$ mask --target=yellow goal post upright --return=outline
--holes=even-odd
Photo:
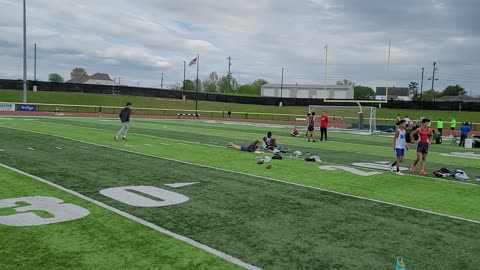
[[[364,113],[368,113],[369,132],[372,133],[376,131],[376,106],[362,107],[362,103],[365,104],[371,104],[373,105],[378,104],[380,107],[382,103],[388,103],[388,95],[390,76],[391,45],[391,41],[389,41],[388,53],[387,60],[387,72],[386,85],[385,100],[341,100],[329,99],[327,93],[328,57],[328,44],[324,48],[325,53],[324,84],[324,94],[323,103],[350,103],[358,105],[356,106],[327,106],[309,105],[309,112],[322,110],[320,108],[329,109],[335,111],[340,111],[344,114],[348,111],[356,109],[358,117],[358,128],[362,129],[362,124],[364,117]],[[350,119],[357,117],[347,116],[346,120]],[[346,116],[339,116],[344,118]]]

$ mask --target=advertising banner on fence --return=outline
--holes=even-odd
[[[15,104],[9,103],[0,103],[0,111],[15,111]]]
[[[28,111],[30,112],[37,111],[37,105],[23,104],[18,104],[17,106],[17,110],[20,111]]]

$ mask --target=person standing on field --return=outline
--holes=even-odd
[[[441,118],[439,118],[439,120],[437,122],[437,129],[440,135],[441,136],[443,132],[443,122]]]
[[[429,146],[431,144],[431,140],[433,136],[432,131],[428,126],[430,120],[426,118],[422,120],[421,127],[418,128],[410,134],[410,138],[412,142],[417,143],[417,156],[415,163],[411,165],[410,170],[412,173],[415,171],[415,167],[421,159],[421,166],[420,175],[428,175],[425,171],[425,167],[428,154]],[[419,140],[416,142],[414,136],[418,134]]]
[[[120,113],[119,116],[120,119],[122,124],[120,129],[115,137],[114,136],[115,141],[119,141],[119,137],[120,137],[124,140],[126,140],[127,132],[129,128],[129,121],[131,113],[131,105],[133,105],[129,102],[127,102],[126,105],[127,106],[123,108]]]
[[[396,166],[396,174],[399,175],[403,175],[403,174],[400,170],[401,162],[402,164],[405,152],[404,153],[405,149],[408,150],[408,146],[406,142],[406,121],[404,120],[400,120],[397,124],[398,128],[395,132],[395,134],[393,142],[393,149],[396,155],[396,159],[391,165],[391,171],[394,172],[394,166]]]
[[[453,136],[457,135],[455,133],[457,123],[455,118],[453,116],[452,118],[451,123],[450,127],[451,125],[451,129],[453,132]]]
[[[321,119],[320,117],[321,122],[320,126],[321,130],[321,139],[320,139],[322,142],[325,135],[325,141],[327,141],[327,137],[328,119],[328,115],[327,117],[326,112],[322,112]]]
[[[310,113],[308,114],[307,123],[307,137],[309,143],[312,138],[313,143],[314,142],[315,142],[315,112]]]

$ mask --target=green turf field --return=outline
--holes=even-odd
[[[143,108],[175,109],[180,111],[185,110],[195,110],[195,101],[191,100],[186,101],[146,97],[115,95],[89,94],[83,93],[47,92],[40,91],[35,93],[30,91],[28,97],[30,103],[66,104],[81,105],[113,106],[122,107],[128,101],[132,102],[134,107]],[[452,116],[455,117],[458,123],[467,121],[469,122],[480,123],[480,115],[476,112],[443,111],[423,110],[389,109],[382,108],[377,110],[377,118],[395,119],[399,113],[402,117],[409,116],[413,121],[422,117],[429,117],[433,121],[437,121],[440,117],[445,123],[445,127],[449,127],[449,122]],[[304,115],[309,108],[301,106],[288,106],[284,107],[259,105],[198,101],[199,110],[206,111],[232,111],[234,117],[238,118],[242,115],[236,114],[240,112],[279,114]],[[14,90],[0,90],[0,102],[22,102],[22,91]],[[393,124],[393,122],[377,120],[377,124]],[[351,105],[356,107],[356,104]],[[368,107],[368,104],[363,105]]]
[[[467,150],[448,144],[432,145],[427,170],[431,176],[410,175],[398,176],[381,167],[373,169],[364,166],[378,166],[393,159],[392,138],[382,135],[360,135],[348,133],[330,132],[328,142],[308,143],[305,139],[288,137],[289,127],[262,124],[213,121],[133,119],[128,141],[114,142],[113,137],[119,127],[117,119],[94,118],[2,117],[0,121],[0,162],[52,182],[97,201],[200,243],[261,269],[392,269],[395,256],[402,255],[411,269],[479,269],[477,256],[480,252],[480,183],[474,180],[480,173],[480,151],[473,148],[467,158],[456,153]],[[28,196],[52,196],[88,209],[91,214],[80,219],[54,224],[30,227],[15,227],[0,225],[2,263],[14,257],[6,269],[21,265],[26,269],[60,269],[62,265],[85,269],[113,269],[112,264],[122,269],[229,269],[235,267],[232,263],[149,228],[92,203],[17,173],[1,169],[1,180],[0,200]],[[306,155],[319,155],[324,162],[316,163],[295,159],[273,160],[270,171],[255,162],[256,155],[225,148],[228,142],[243,144],[261,138],[270,129],[283,147],[301,151]],[[430,172],[445,166],[466,171],[471,178],[468,182],[434,178]],[[106,189],[126,187],[122,197],[107,196]],[[13,214],[13,209],[0,209],[0,219]],[[409,151],[404,167],[409,167],[414,156],[414,151]],[[147,207],[140,205],[139,196],[155,205]],[[175,188],[166,184],[193,183]],[[34,212],[48,218],[48,212]],[[153,190],[160,190],[163,195],[154,195]],[[20,244],[27,240],[32,244],[27,246]],[[165,202],[173,202],[167,206],[158,206]],[[148,190],[136,190],[140,185]],[[175,204],[175,198],[185,199]]]

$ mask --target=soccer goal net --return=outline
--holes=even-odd
[[[329,118],[329,127],[348,129],[366,131],[372,133],[376,131],[376,107],[343,106],[332,106],[310,105],[308,111],[316,113],[318,119],[324,111]]]

